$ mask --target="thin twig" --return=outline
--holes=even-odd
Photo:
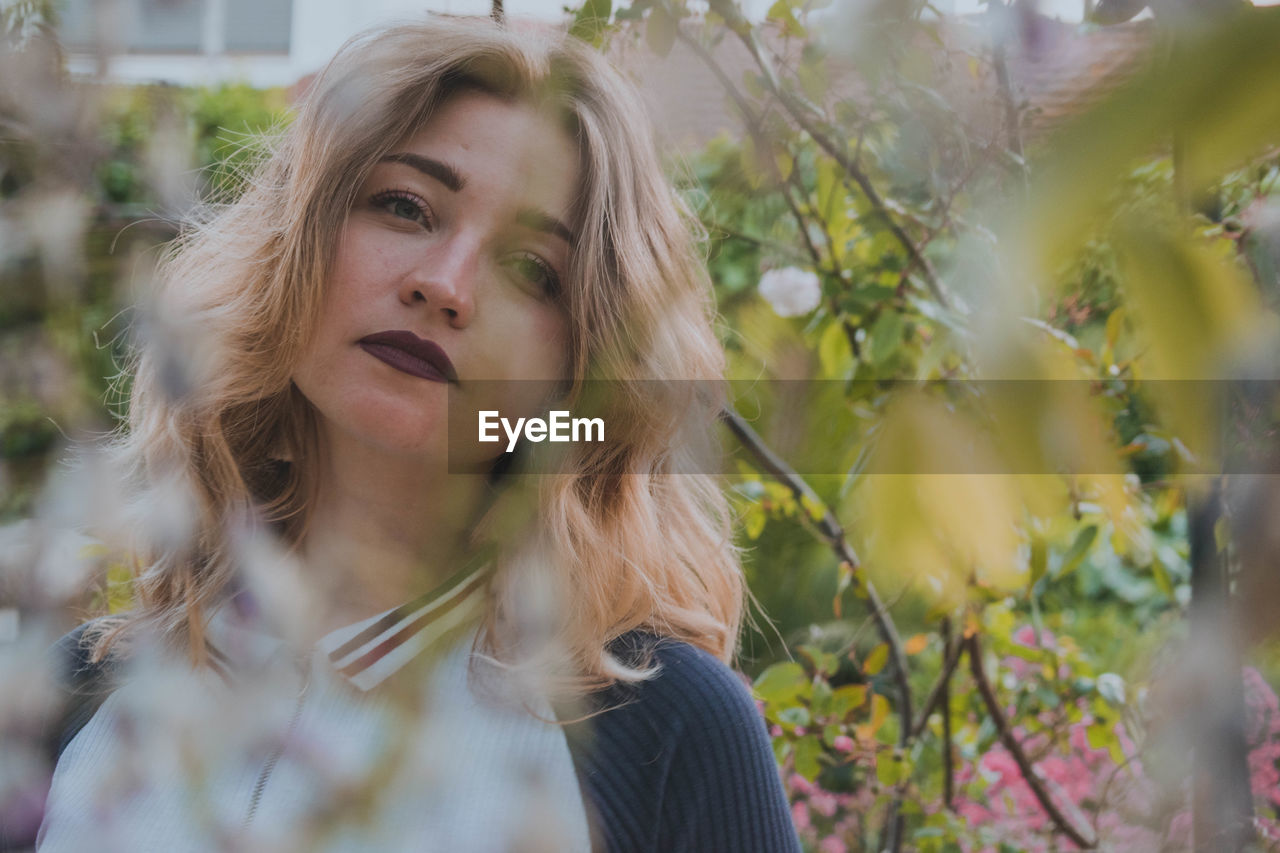
[[[941,702],[947,691],[949,683],[959,662],[963,649],[963,643],[951,643],[944,637],[946,645],[944,652],[944,663],[939,677],[935,682],[923,704],[921,711],[912,729],[912,737],[919,737],[927,726],[929,717]],[[949,619],[946,623],[949,632]]]
[[[942,712],[943,738],[944,807],[949,810],[953,810],[954,790],[954,778],[950,697],[950,673],[942,683],[940,702]],[[956,662],[958,660],[961,643],[955,641],[952,634],[950,617],[943,617],[941,631],[944,643],[944,654],[950,655],[952,648],[956,648]],[[955,671],[953,662],[951,671]]]
[[[975,175],[979,167],[989,160],[990,147],[982,149],[985,156],[974,157],[972,162],[961,177],[949,187],[939,211],[936,215],[939,219],[927,227],[918,244],[922,252],[941,234],[953,225],[951,217],[951,209],[960,192]],[[897,287],[901,288],[908,282],[910,273],[914,270],[915,263],[914,259],[908,259],[900,274]]]
[[[988,6],[988,18],[992,23],[991,44],[992,63],[996,78],[998,91],[1004,106],[1007,139],[1009,148],[1018,158],[1021,164],[1020,173],[1020,185],[1024,198],[1028,191],[1029,183],[1023,148],[1020,111],[1013,90],[1009,73],[1003,36],[1003,31],[1008,20],[1009,7],[999,0],[994,0]]]
[[[860,561],[838,520],[812,488],[783,460],[775,454],[745,420],[730,405],[721,410],[721,417],[745,448],[750,451],[759,466],[789,489],[796,498],[811,505],[823,507],[823,516],[814,522],[819,534],[840,559],[847,563],[856,571],[861,569]],[[913,714],[906,658],[896,626],[870,580],[864,579],[870,611],[883,641],[887,644],[894,667],[895,684],[899,697],[899,714],[901,721],[898,744],[905,745],[912,729]]]
[[[819,534],[843,561],[847,562],[854,571],[860,570],[860,561],[835,516],[820,498],[796,472],[771,450],[732,406],[728,405],[721,410],[721,417],[740,441],[754,456],[758,464],[776,479],[783,483],[803,505],[805,498],[814,506],[823,506],[823,516],[815,522]],[[906,658],[896,626],[869,578],[864,578],[867,602],[879,633],[889,649],[899,701],[899,746],[905,748],[909,740],[912,717],[910,685],[907,677]],[[887,810],[883,847],[891,853],[897,853],[900,849],[904,826],[901,810],[901,791],[897,790]]]
[[[814,116],[820,116],[820,111],[802,98],[785,90],[780,83],[773,67],[761,48],[753,28],[730,3],[713,3],[714,10],[725,17],[730,29],[738,35],[763,75],[766,85],[789,115],[841,168],[857,185],[891,233],[918,267],[931,294],[943,306],[950,307],[951,303],[928,259],[924,257],[919,248],[892,215],[886,202],[876,189],[864,170],[814,122]]]
[[[1054,801],[1011,729],[984,669],[979,638],[976,633],[967,640],[971,674],[1004,746],[1018,766],[1023,778],[1055,827],[1082,849],[1094,849],[1098,841],[1087,837],[1067,819]]]
[[[780,191],[796,224],[809,255],[816,269],[821,270],[823,266],[821,254],[808,233],[807,224],[802,213],[786,187],[781,187]]]
[[[793,246],[764,238],[755,236],[722,224],[713,220],[705,220],[708,231],[723,238],[738,240],[768,250],[792,255],[798,260],[804,255]]]

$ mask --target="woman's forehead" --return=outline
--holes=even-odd
[[[510,99],[479,91],[469,90],[455,94],[442,103],[425,123],[401,140],[380,162],[394,164],[392,168],[412,170],[445,186],[451,192],[479,191],[526,204],[533,201],[557,220],[568,221],[579,182],[579,157],[575,141],[554,112],[524,100]]]

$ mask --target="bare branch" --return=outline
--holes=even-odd
[[[1043,781],[1026,755],[1011,729],[983,667],[979,637],[976,633],[967,640],[971,674],[1004,746],[1013,758],[1030,789],[1056,828],[1082,849],[1095,849],[1098,840],[1087,837],[1066,818],[1046,789]]]
[[[854,181],[913,263],[918,266],[930,292],[940,304],[950,307],[950,302],[934,270],[919,248],[892,215],[887,203],[855,160],[825,132],[818,126],[817,121],[821,119],[821,110],[796,93],[787,91],[781,84],[771,62],[760,45],[753,27],[729,3],[712,3],[715,11],[725,17],[730,29],[737,34],[746,47],[765,79],[765,84],[792,118],[841,168]]]
[[[765,77],[767,86],[787,112],[842,169],[854,181],[895,238],[905,250],[911,263],[918,267],[931,294],[942,305],[950,307],[950,303],[931,265],[910,237],[894,218],[886,203],[865,173],[847,153],[839,149],[826,133],[817,127],[809,112],[817,109],[795,95],[784,92],[769,61],[759,47],[753,31],[747,22],[735,18],[729,21],[730,28],[738,33]],[[754,113],[733,83],[701,44],[682,30],[678,30],[678,37],[699,56],[717,78],[746,118]],[[722,12],[717,3],[717,13],[737,15],[735,12]]]
[[[860,569],[860,561],[839,522],[821,499],[795,471],[769,448],[747,422],[730,405],[721,410],[721,417],[745,448],[750,451],[759,466],[789,489],[796,498],[812,505],[824,507],[823,517],[816,520],[816,528],[823,539],[842,561],[846,562],[856,570]],[[887,644],[894,667],[894,679],[899,699],[898,711],[901,721],[898,744],[905,745],[911,733],[913,716],[910,688],[907,676],[906,657],[896,626],[871,582],[868,578],[865,582],[870,610],[882,640]]]
[[[947,628],[946,635],[944,639],[945,643],[943,667],[938,678],[935,682],[922,706],[921,712],[912,729],[912,737],[920,737],[927,725],[929,716],[942,701],[947,691],[950,681],[959,662],[963,649],[963,643],[951,643],[949,637],[949,619],[944,624]]]
[[[941,682],[942,689],[939,701],[942,709],[943,737],[944,806],[949,810],[953,810],[954,792],[954,778],[950,696],[950,674]],[[954,647],[957,662],[962,644],[953,639],[950,618],[945,616],[942,621],[941,630],[944,642],[944,654],[949,656]]]

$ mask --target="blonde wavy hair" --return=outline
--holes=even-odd
[[[304,535],[316,472],[300,461],[315,458],[317,434],[313,411],[290,379],[322,304],[339,234],[359,186],[379,159],[423,124],[450,94],[471,87],[558,111],[579,148],[581,185],[576,204],[577,239],[562,297],[570,325],[569,355],[574,383],[606,376],[617,390],[606,403],[606,422],[626,426],[605,445],[576,447],[567,473],[536,478],[536,511],[547,563],[560,576],[566,634],[560,638],[585,688],[644,676],[609,653],[609,641],[635,628],[689,642],[729,663],[735,652],[746,593],[726,496],[710,473],[674,473],[681,462],[675,423],[652,413],[672,410],[672,380],[721,380],[725,355],[714,333],[715,303],[703,259],[697,250],[698,225],[663,174],[644,106],[631,83],[595,49],[562,33],[538,35],[507,30],[487,20],[437,18],[368,31],[351,39],[310,85],[289,128],[264,135],[264,152],[239,197],[188,223],[161,257],[156,276],[161,301],[212,342],[197,376],[186,376],[159,341],[143,341],[133,358],[129,418],[114,444],[143,491],[178,481],[196,500],[194,528],[182,542],[142,541],[137,545],[136,609],[107,624],[94,652],[99,658],[128,626],[147,620],[203,661],[202,614],[226,589],[236,569],[228,532],[230,521],[252,516],[270,520],[288,547]],[[486,619],[494,650],[517,603],[498,572]],[[713,425],[716,401],[691,393],[683,405]]]

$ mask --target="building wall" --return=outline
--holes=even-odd
[[[167,82],[182,85],[208,84],[228,80],[241,80],[256,86],[286,86],[321,68],[347,38],[365,28],[394,17],[412,17],[424,14],[425,0],[164,0],[62,0],[60,29],[71,73],[99,76],[117,82]]]

